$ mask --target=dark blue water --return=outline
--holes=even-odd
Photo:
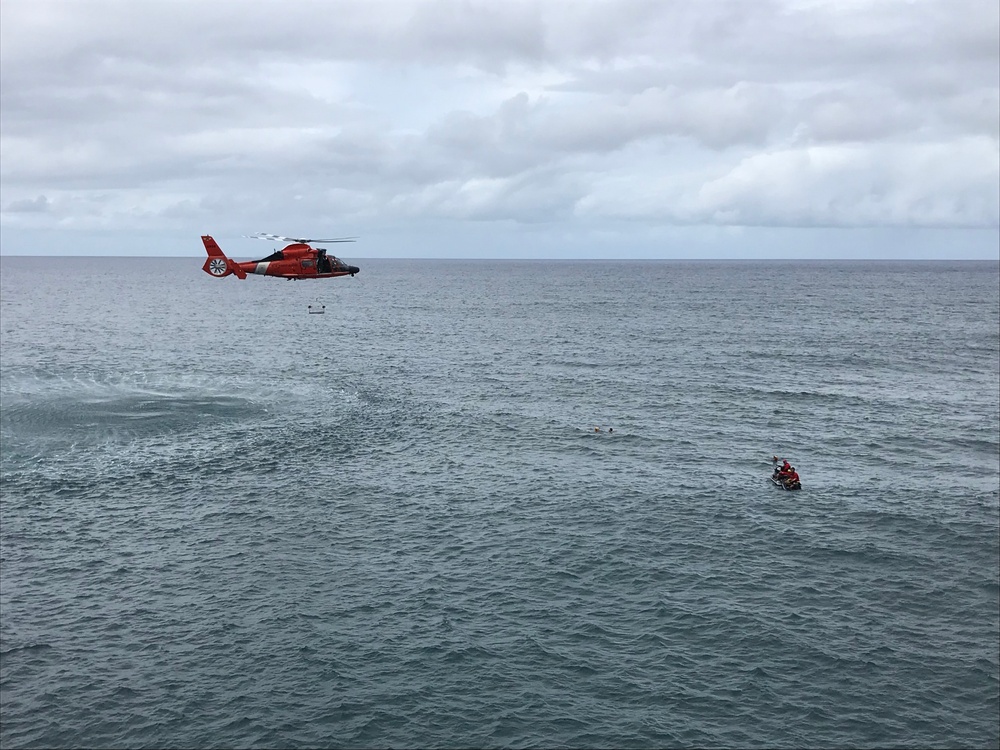
[[[791,263],[364,261],[359,276],[317,283],[208,277],[197,259],[4,259],[0,268],[2,499],[0,506],[0,746],[13,747],[996,747],[1000,738],[1000,270],[997,263]],[[795,463],[805,489],[786,493],[767,481],[774,453]]]

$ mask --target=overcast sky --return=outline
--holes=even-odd
[[[360,235],[359,243],[338,248],[343,257],[726,258],[1000,258],[1000,11],[996,0],[836,0],[639,0],[544,2],[450,0],[419,2],[264,0],[2,0],[0,18],[0,251],[6,254],[201,255],[200,234],[211,234],[236,258],[266,254],[271,247],[240,237],[255,232],[314,237]]]

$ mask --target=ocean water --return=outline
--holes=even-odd
[[[1000,742],[1000,265],[976,262],[582,262],[361,260],[358,277],[316,282],[208,277],[199,259],[23,258],[0,259],[0,746],[14,747],[614,747],[996,747]],[[768,482],[771,455],[789,458],[802,476],[802,492],[785,492]]]

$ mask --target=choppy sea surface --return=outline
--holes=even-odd
[[[327,281],[213,278],[200,271],[201,259],[25,258],[0,259],[0,439],[0,746],[17,747],[617,747],[997,747],[1000,731],[1000,266],[990,262],[582,262],[361,260],[359,276]],[[768,482],[772,454],[789,458],[802,476],[802,492],[786,492]]]

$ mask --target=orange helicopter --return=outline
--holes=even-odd
[[[356,266],[348,265],[335,256],[329,255],[326,249],[313,247],[309,243],[329,243],[354,242],[357,238],[314,239],[282,237],[275,235],[259,233],[249,236],[255,239],[286,241],[290,244],[266,257],[255,261],[238,262],[226,257],[212,236],[201,236],[209,258],[202,267],[205,272],[219,279],[234,273],[239,279],[245,279],[250,274],[279,277],[290,280],[295,279],[332,278],[349,275],[353,276],[361,270]]]

